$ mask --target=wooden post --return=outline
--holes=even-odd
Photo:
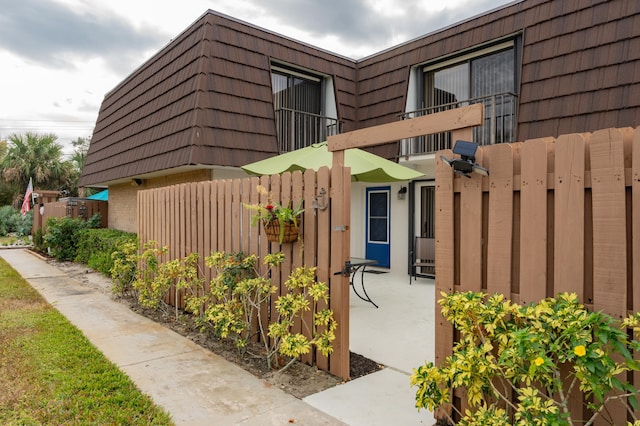
[[[349,277],[342,275],[332,275],[343,270],[350,257],[350,174],[350,168],[344,167],[344,150],[338,150],[333,152],[333,162],[331,172],[332,193],[331,198],[332,212],[331,225],[331,263],[330,274],[332,274],[330,291],[330,305],[338,325],[337,335],[333,345],[337,356],[330,358],[330,373],[348,380],[350,363],[349,350]]]

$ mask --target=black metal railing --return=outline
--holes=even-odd
[[[280,108],[275,111],[276,122],[280,153],[288,152],[302,148],[319,142],[326,141],[327,137],[336,135],[342,132],[342,122],[334,118],[304,112],[286,108]]]
[[[469,105],[479,103],[483,103],[485,107],[484,116],[484,124],[474,129],[473,142],[483,145],[511,142],[515,142],[517,119],[516,115],[518,96],[510,91],[489,96],[445,104],[405,113],[400,117],[404,119],[413,118]],[[409,156],[433,153],[443,149],[451,149],[451,132],[443,133],[402,140],[400,156]]]

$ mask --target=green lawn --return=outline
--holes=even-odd
[[[160,408],[154,405],[150,398],[140,392],[129,378],[110,362],[70,323],[51,306],[1,258],[0,261],[0,425],[37,425],[41,424],[70,425],[173,425],[169,415]]]

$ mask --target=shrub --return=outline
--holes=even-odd
[[[632,337],[640,334],[640,313],[628,317],[620,322],[601,312],[591,312],[579,303],[576,295],[566,293],[526,306],[520,306],[504,299],[502,295],[487,296],[481,293],[467,292],[448,295],[444,293],[440,303],[443,315],[460,332],[460,340],[454,345],[453,352],[439,368],[430,362],[414,370],[411,380],[412,385],[417,386],[415,407],[433,409],[450,407],[452,392],[457,388],[465,388],[470,409],[465,413],[458,413],[462,418],[460,424],[475,425],[500,424],[552,424],[557,425],[592,424],[598,416],[605,416],[604,405],[615,400],[630,411],[638,409],[637,390],[629,383],[623,381],[628,372],[640,370],[640,365],[632,354],[640,351],[640,343]],[[569,400],[578,389],[584,393],[585,406],[592,412],[591,417],[580,421],[584,411],[569,412]]]
[[[35,250],[39,251],[40,252],[44,252],[45,250],[44,233],[42,229],[40,228],[35,231],[33,235],[33,243]]]
[[[12,233],[21,236],[30,235],[33,221],[33,213],[31,210],[24,216],[16,209],[11,206],[2,206],[0,209],[0,236],[5,236]]]
[[[196,315],[198,323],[204,328],[209,327],[220,337],[233,339],[239,349],[244,350],[252,337],[259,335],[264,345],[264,357],[269,368],[277,368],[281,366],[279,355],[290,357],[290,361],[280,369],[285,369],[301,355],[309,352],[314,345],[325,356],[332,352],[337,324],[334,319],[332,311],[328,309],[316,310],[320,301],[328,302],[328,288],[326,283],[316,281],[316,268],[296,267],[285,283],[288,293],[279,296],[275,303],[270,325],[263,323],[264,316],[269,314],[269,300],[276,289],[271,282],[272,269],[281,266],[285,256],[281,253],[265,255],[263,262],[269,268],[261,275],[258,270],[258,257],[239,253],[214,252],[205,259],[207,266],[215,269],[214,278],[206,288],[203,279],[199,278],[198,253],[192,253],[184,258],[163,262],[162,257],[168,252],[168,247],[156,248],[156,243],[152,241],[144,245],[143,252],[139,254],[136,245],[129,242],[122,245],[119,250],[113,253],[114,265],[111,271],[115,283],[114,292],[121,294],[131,292],[142,306],[169,311],[165,299],[169,291],[174,291],[176,301],[180,291],[184,291],[186,310]],[[299,323],[306,334],[293,332],[294,324]],[[314,313],[311,322],[307,321],[303,313],[310,311]],[[174,306],[176,319],[179,313],[178,308]]]
[[[284,260],[283,252],[266,255],[262,262],[269,267],[262,275],[258,271],[258,258],[254,255],[246,255],[238,253],[213,252],[206,260],[206,265],[215,269],[215,278],[210,282],[209,289],[202,297],[187,297],[187,308],[193,312],[204,312],[204,320],[212,325],[215,331],[222,337],[232,336],[239,348],[244,348],[253,334],[252,322],[257,319],[259,333],[265,349],[265,360],[270,369],[280,366],[278,354],[291,357],[289,362],[280,369],[284,370],[301,355],[308,353],[314,345],[323,355],[329,355],[333,350],[332,343],[335,338],[336,323],[331,310],[325,309],[316,312],[317,305],[320,300],[328,301],[328,288],[326,283],[316,281],[315,268],[299,267],[292,272],[285,283],[288,292],[279,296],[275,302],[275,311],[271,312],[271,322],[268,326],[263,323],[262,310],[276,289],[272,284],[270,277],[273,269],[281,265]],[[301,333],[291,332],[298,321],[310,338]],[[312,321],[308,323],[302,314],[309,311],[314,312]],[[203,294],[197,291],[193,294]]]
[[[47,219],[47,232],[44,238],[45,244],[50,251],[52,256],[59,260],[70,261],[75,259],[77,254],[78,234],[81,230],[88,228],[97,228],[100,224],[100,215],[96,214],[86,221],[80,218],[58,217],[54,217]]]
[[[117,250],[111,254],[113,265],[109,272],[113,282],[112,293],[122,296],[131,294],[134,295],[133,283],[136,278],[138,262],[140,258],[138,252],[138,242],[124,242],[117,245]]]
[[[90,267],[106,275],[110,275],[114,262],[112,255],[119,247],[128,242],[134,243],[137,247],[137,234],[111,229],[90,229],[79,229],[77,236],[78,237],[75,261],[87,264]]]

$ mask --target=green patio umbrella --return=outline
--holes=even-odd
[[[345,166],[351,168],[352,181],[375,182],[384,182],[405,181],[420,178],[424,174],[360,149],[354,148],[345,150]],[[317,171],[322,166],[332,167],[333,153],[328,151],[326,142],[321,142],[310,146],[242,166],[242,169],[251,174],[258,175],[265,175],[278,174],[289,171],[312,169]]]

